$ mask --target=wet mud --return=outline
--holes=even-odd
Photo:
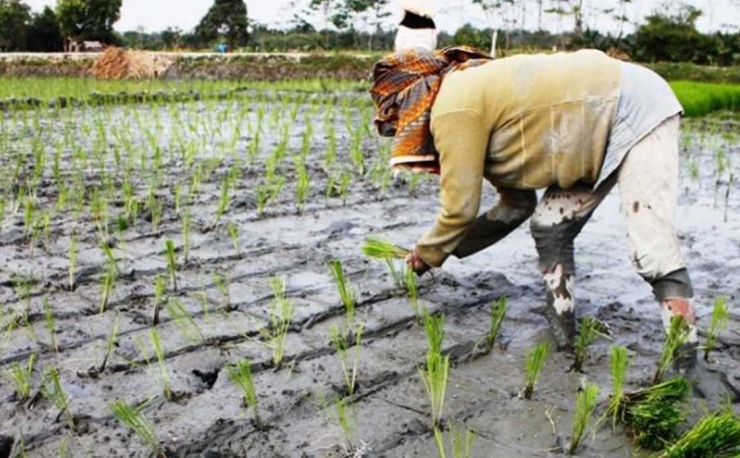
[[[162,127],[156,138],[164,151],[166,175],[157,193],[165,204],[161,225],[155,230],[144,214],[125,231],[111,233],[120,273],[105,311],[99,314],[101,282],[106,263],[92,214],[85,209],[77,219],[69,210],[53,218],[50,239],[31,250],[23,229],[23,214],[7,211],[0,237],[0,301],[4,315],[28,307],[29,326],[16,326],[2,334],[0,364],[3,374],[15,362],[25,363],[32,354],[38,355],[32,390],[37,393],[47,370],[57,369],[78,429],[74,435],[55,406],[41,396],[20,404],[8,377],[0,379],[0,456],[7,456],[11,443],[32,457],[56,456],[63,449],[70,456],[118,457],[149,456],[149,450],[113,417],[108,405],[118,398],[140,406],[170,456],[215,457],[350,457],[342,446],[349,441],[358,457],[432,457],[438,454],[430,425],[430,405],[418,371],[424,360],[426,337],[403,292],[396,287],[383,264],[363,258],[360,246],[368,235],[381,235],[409,247],[435,219],[438,184],[425,180],[412,190],[408,178],[395,178],[386,190],[368,176],[354,176],[346,198],[324,196],[330,174],[321,158],[328,147],[326,127],[316,120],[307,165],[311,178],[310,198],[301,214],[294,203],[296,176],[289,158],[277,167],[287,182],[278,199],[259,216],[256,206],[256,189],[264,173],[266,158],[279,142],[278,126],[266,128],[261,150],[254,161],[241,164],[230,204],[218,224],[212,228],[223,178],[246,153],[254,136],[246,126],[258,119],[257,107],[229,120],[221,133],[210,132],[199,148],[199,159],[214,164],[188,208],[193,219],[189,260],[184,261],[181,220],[176,210],[171,188],[190,179],[191,169],[179,158],[169,125],[176,113],[165,106],[108,108],[108,128],[128,122],[134,113],[147,119],[159,111]],[[612,326],[613,340],[601,339],[593,346],[582,374],[567,372],[572,362],[566,353],[554,353],[545,366],[532,401],[520,400],[526,352],[537,343],[551,339],[542,313],[545,294],[527,224],[493,248],[465,260],[454,260],[419,281],[420,305],[446,316],[444,349],[452,359],[444,418],[445,425],[463,424],[476,432],[473,457],[552,457],[569,436],[577,391],[584,378],[599,385],[601,401],[610,393],[609,350],[613,343],[626,346],[632,359],[628,388],[643,386],[652,375],[662,342],[662,324],[651,291],[630,265],[618,193],[614,191],[599,208],[577,241],[576,314],[595,316]],[[726,180],[718,184],[713,165],[719,147],[736,162],[740,147],[703,128],[687,126],[677,222],[685,258],[694,282],[700,328],[707,328],[714,299],[726,294],[733,312],[728,329],[722,333],[711,364],[740,389],[740,314],[736,305],[740,290],[740,188],[735,182],[725,203]],[[331,402],[344,391],[341,367],[330,338],[332,327],[344,321],[341,301],[326,263],[340,258],[358,297],[357,319],[365,324],[356,393],[348,399],[356,419],[353,436],[347,439],[339,425]],[[164,240],[172,238],[178,250],[177,291],[167,295],[182,302],[192,315],[201,335],[193,338],[164,310],[158,326],[174,397],[164,401],[148,342],[153,323],[155,277],[168,274]],[[270,327],[270,277],[282,275],[297,312],[288,336],[285,367],[276,371],[262,333]],[[265,430],[257,430],[252,413],[242,406],[241,393],[230,381],[225,367],[245,357],[252,362]],[[623,432],[605,428],[585,440],[579,457],[641,456]],[[488,354],[477,345],[487,332],[490,303],[505,296],[511,305],[497,346]],[[217,123],[227,104],[215,103],[180,109],[185,124]],[[303,132],[321,110],[300,105],[298,118],[291,122],[288,155],[301,148]],[[79,109],[74,126],[82,149],[94,149],[81,125],[96,122],[95,109]],[[80,253],[74,292],[68,290],[67,252],[74,231]],[[47,176],[40,182],[38,208],[54,205],[58,196],[54,180]],[[65,121],[51,115],[42,121],[49,146],[63,134]],[[11,150],[22,151],[28,147],[24,126],[7,123]],[[58,353],[51,346],[44,319],[45,299],[55,312]],[[338,163],[346,163],[351,133],[338,119]],[[89,371],[102,363],[108,336],[117,322],[119,337],[103,371]],[[361,146],[369,167],[383,145],[366,135]],[[132,126],[133,150],[146,149],[146,135]],[[244,131],[229,153],[223,154],[230,132],[239,125]],[[18,276],[34,281],[27,299],[18,292]],[[100,176],[92,166],[81,172],[90,187],[99,183]],[[149,178],[139,176],[135,192],[144,201]],[[106,167],[118,187],[123,174],[111,160]],[[228,223],[238,227],[239,253],[228,234]],[[213,274],[228,278],[228,296],[224,295]],[[496,202],[495,191],[485,188],[484,207]],[[74,177],[73,160],[62,161],[65,176]],[[194,141],[205,135],[197,129],[183,136]],[[111,203],[111,215],[121,212],[122,202]],[[688,171],[691,163],[699,164],[698,177]],[[360,123],[365,114],[345,110]],[[693,412],[701,412],[702,401],[697,399]]]

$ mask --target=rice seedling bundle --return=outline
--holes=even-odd
[[[471,458],[472,448],[475,438],[475,433],[471,430],[466,428],[453,426],[449,431],[449,436],[451,437],[452,447],[452,458]],[[434,433],[435,441],[440,458],[447,458],[448,455],[446,449],[444,434],[439,428],[434,428]]]
[[[579,334],[575,344],[575,358],[571,370],[578,372],[582,372],[584,362],[587,356],[589,348],[600,334],[601,323],[593,317],[586,317],[582,322]]]
[[[255,418],[255,422],[257,429],[264,430],[264,425],[259,414],[258,402],[258,398],[254,384],[251,366],[248,360],[239,360],[236,364],[227,366],[227,370],[229,374],[230,379],[242,392],[243,401],[245,406],[253,409]]]
[[[142,416],[140,411],[129,405],[125,401],[119,400],[109,404],[109,408],[116,419],[137,435],[142,442],[150,449],[153,455],[158,456],[164,456],[164,452],[161,445],[158,440],[154,431],[152,424]]]
[[[678,354],[682,347],[688,340],[690,331],[688,325],[682,316],[678,315],[672,317],[668,331],[665,338],[662,351],[653,380],[653,385],[661,382],[665,374],[671,367],[676,358],[682,355]]]
[[[367,257],[384,260],[393,259],[405,259],[410,252],[409,250],[397,246],[387,241],[374,237],[367,237],[363,246],[363,252]]]
[[[426,356],[424,369],[418,369],[430,400],[431,408],[432,427],[439,427],[442,419],[444,403],[448,381],[450,362],[449,356],[442,355],[442,345],[444,338],[444,316],[434,317],[425,309],[424,321],[424,325],[428,343],[428,348]]]
[[[740,418],[728,407],[723,411],[708,415],[702,419],[664,452],[659,457],[663,458],[737,458],[740,454]]]
[[[490,312],[490,317],[491,315],[489,330],[486,336],[486,346],[487,352],[492,351],[497,337],[500,331],[500,329],[508,309],[507,301],[507,297],[502,297],[495,303],[491,305]]]
[[[704,349],[704,360],[709,362],[709,355],[716,345],[716,342],[719,335],[726,327],[729,321],[729,310],[726,296],[720,296],[715,300],[710,327],[708,331]]]

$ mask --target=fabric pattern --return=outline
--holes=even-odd
[[[431,110],[445,75],[454,70],[462,70],[489,62],[493,58],[482,52],[471,48],[461,47],[451,47],[432,52],[422,49],[411,49],[389,55],[375,64],[373,71],[374,84],[370,92],[376,107],[375,123],[378,127],[383,123],[391,123],[395,125],[396,131],[392,148],[391,168],[403,167],[416,171],[426,171],[439,174],[439,160],[430,131]]]

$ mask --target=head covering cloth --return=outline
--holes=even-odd
[[[385,123],[393,123],[396,129],[391,152],[391,167],[395,169],[404,168],[416,171],[439,173],[439,159],[430,130],[431,110],[442,83],[443,78],[452,71],[458,71],[488,63],[492,58],[488,55],[472,48],[462,47],[449,47],[435,52],[421,49],[411,49],[388,55],[375,64],[373,71],[374,84],[370,92],[376,107],[375,123],[378,128]]]

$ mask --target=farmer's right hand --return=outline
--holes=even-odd
[[[418,253],[415,251],[413,251],[407,255],[406,260],[407,267],[413,270],[419,277],[431,269],[429,265],[425,263]]]

